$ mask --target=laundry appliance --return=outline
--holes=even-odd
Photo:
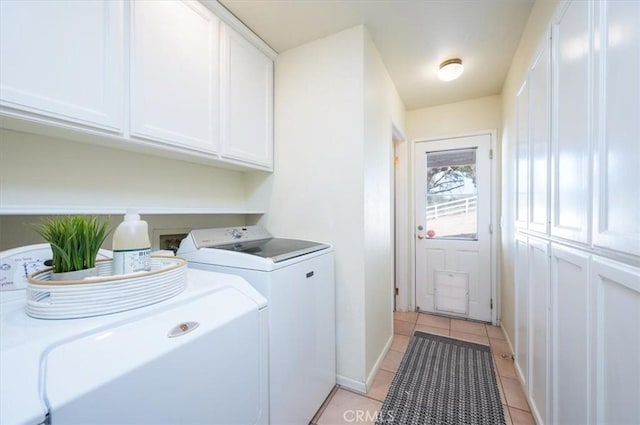
[[[334,253],[331,245],[303,240],[275,238],[261,226],[246,227],[203,229],[194,230],[181,242],[178,254],[189,261],[189,267],[237,275],[243,277],[267,299],[269,306],[269,333],[270,423],[274,425],[293,425],[308,424],[336,383],[335,354],[335,296]]]
[[[85,318],[50,320],[31,317],[25,313],[27,274],[42,268],[44,260],[51,258],[50,246],[43,244],[0,252],[0,421],[2,425],[77,424],[268,424],[267,304],[265,298],[240,277],[187,268],[184,290],[169,299],[148,306],[106,315]]]

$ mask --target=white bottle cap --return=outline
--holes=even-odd
[[[127,209],[124,219],[126,221],[135,221],[140,220],[140,216],[135,209]]]

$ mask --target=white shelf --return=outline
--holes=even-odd
[[[0,206],[0,216],[17,215],[56,215],[79,214],[106,215],[124,215],[128,209],[133,208],[140,214],[151,215],[208,215],[212,214],[219,215],[232,215],[241,214],[260,215],[265,211],[257,210],[227,209],[203,208],[171,208],[149,207],[116,207],[84,206],[61,206],[45,205],[31,206],[9,205]]]

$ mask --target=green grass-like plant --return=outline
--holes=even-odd
[[[53,255],[53,272],[60,273],[75,271],[95,267],[96,257],[101,246],[111,230],[108,230],[108,222],[100,223],[97,217],[73,216],[45,219],[33,229],[50,244]]]

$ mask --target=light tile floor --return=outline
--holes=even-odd
[[[427,314],[413,312],[403,313],[397,311],[394,315],[394,325],[395,333],[393,343],[373,381],[372,387],[365,395],[340,387],[334,389],[312,421],[311,425],[330,425],[351,424],[366,425],[375,423],[376,415],[382,404],[414,330],[451,337],[491,346],[494,357],[494,363],[498,387],[503,405],[503,409],[507,425],[536,425],[516,374],[511,353],[501,328],[485,324],[454,319]]]

